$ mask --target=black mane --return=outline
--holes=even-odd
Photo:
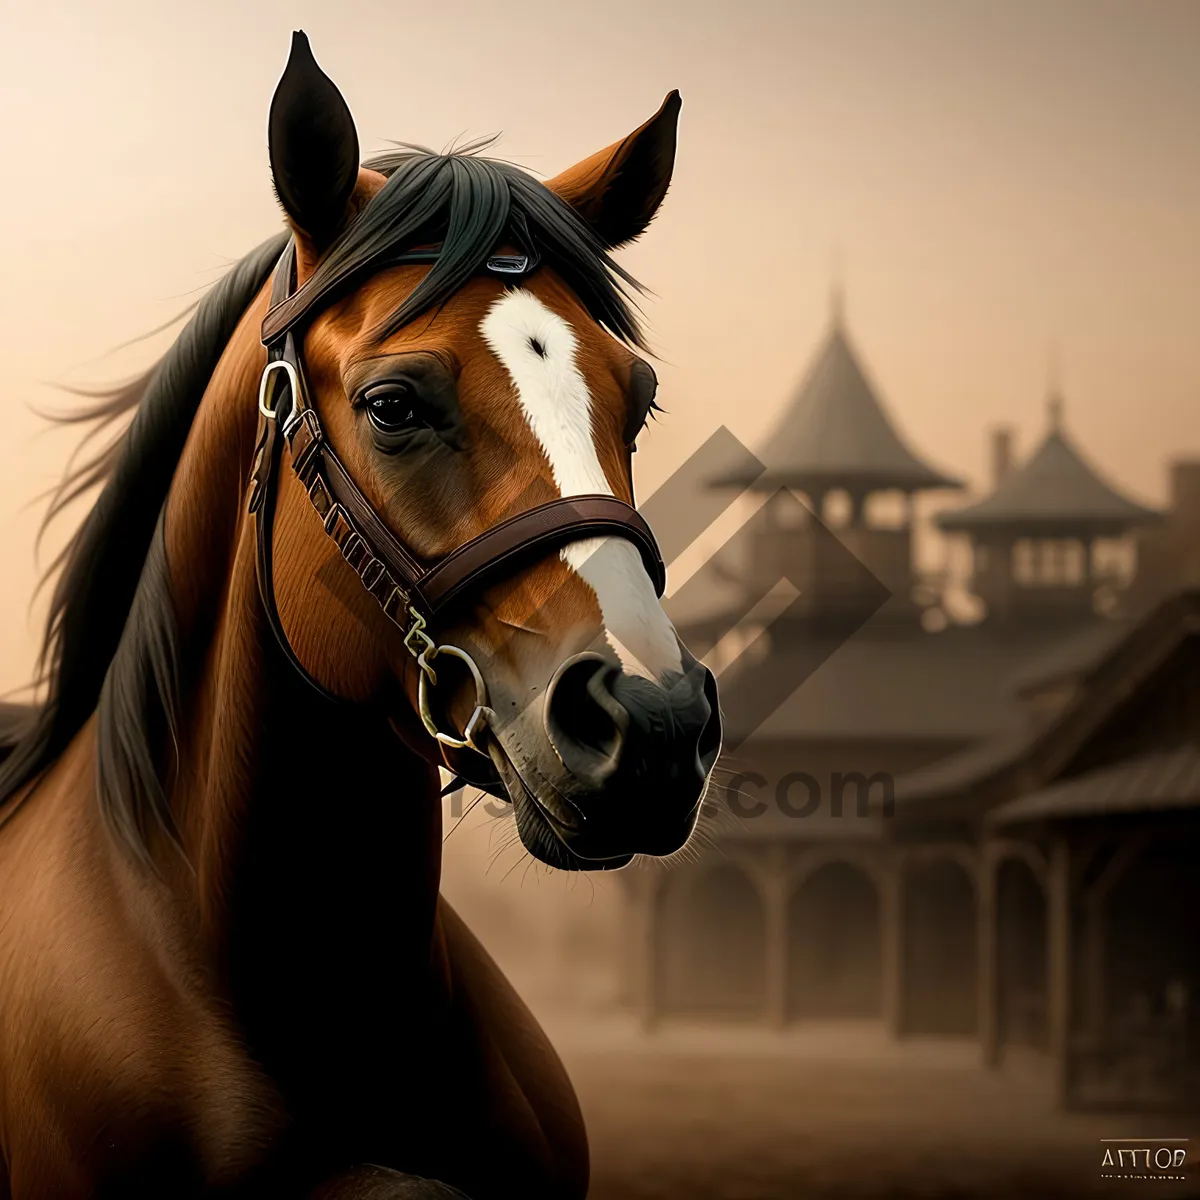
[[[281,233],[245,257],[206,296],[168,353],[145,375],[100,397],[100,402],[66,420],[105,428],[132,412],[134,417],[118,440],[67,475],[50,504],[50,517],[92,487],[103,485],[95,504],[50,571],[58,570],[39,662],[46,700],[39,706],[0,705],[0,806],[53,765],[93,713],[97,714],[97,794],[109,828],[141,860],[148,861],[147,836],[153,824],[175,833],[162,778],[161,750],[178,723],[177,631],[171,604],[159,518],[193,419],[222,351],[287,243]],[[563,200],[519,167],[476,155],[477,146],[446,155],[406,146],[366,162],[389,180],[333,244],[314,272],[313,287],[347,291],[387,265],[389,258],[415,246],[442,243],[440,256],[420,285],[377,334],[383,337],[454,295],[503,241],[525,244],[569,285],[594,319],[627,344],[644,345],[627,291],[639,285],[613,262],[600,239]]]
[[[0,804],[37,777],[57,759],[98,706],[111,709],[101,695],[120,701],[118,708],[146,710],[157,698],[159,711],[169,711],[173,702],[167,695],[117,696],[105,684],[110,675],[146,660],[174,619],[169,610],[146,614],[138,628],[129,619],[147,565],[156,525],[196,411],[217,362],[251,300],[260,289],[287,241],[278,235],[240,261],[204,299],[168,353],[143,376],[105,395],[83,418],[103,428],[133,410],[133,419],[118,440],[65,478],[49,508],[52,515],[91,485],[104,483],[97,501],[51,569],[59,568],[39,661],[46,699],[39,708],[4,712],[0,738],[10,741],[0,769]],[[148,732],[127,715],[113,737],[111,711],[100,713],[100,728],[110,735],[99,751],[98,787],[102,806],[121,829],[141,806],[129,788],[113,787],[103,764],[146,756]],[[139,784],[145,787],[144,771],[136,772]]]
[[[477,155],[482,143],[455,153],[438,154],[421,147],[404,146],[368,159],[364,165],[388,177],[387,183],[323,258],[309,284],[315,291],[355,286],[395,256],[415,246],[442,244],[436,263],[405,303],[375,334],[380,341],[425,312],[445,302],[475,274],[502,241],[530,248],[565,281],[595,320],[623,341],[642,347],[644,343],[626,288],[641,290],[636,281],[614,262],[599,236],[577,214],[573,208],[526,171],[507,162]]]

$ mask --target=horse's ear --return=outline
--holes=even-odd
[[[294,32],[289,59],[275,92],[269,114],[269,155],[276,193],[297,234],[308,238],[317,254],[337,235],[346,217],[359,170],[359,143],[351,113],[339,90],[317,65],[304,32]]]
[[[548,182],[547,186],[574,207],[610,248],[615,248],[639,236],[650,223],[666,194],[671,180],[676,150],[678,116],[681,105],[679,91],[672,91],[652,118],[624,139],[582,161]]]

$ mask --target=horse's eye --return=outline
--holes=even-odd
[[[416,392],[410,383],[397,381],[378,385],[369,390],[363,398],[371,424],[382,433],[394,433],[425,424],[419,415]]]

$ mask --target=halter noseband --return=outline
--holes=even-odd
[[[574,541],[607,536],[623,537],[638,549],[658,595],[665,590],[665,568],[652,531],[637,510],[612,495],[565,496],[520,512],[471,539],[434,564],[425,567],[391,531],[356,484],[328,442],[316,412],[309,403],[303,364],[297,345],[297,326],[330,300],[329,291],[307,293],[295,287],[295,240],[288,243],[273,274],[271,305],[264,321],[262,339],[269,355],[259,386],[260,433],[248,507],[255,516],[259,589],[269,623],[282,652],[300,676],[328,701],[344,702],[311,675],[297,657],[280,619],[274,595],[272,526],[280,461],[285,443],[292,467],[329,536],[387,618],[403,632],[403,643],[420,666],[418,708],[424,728],[444,747],[467,749],[488,757],[477,740],[490,713],[485,683],[473,659],[459,647],[436,643],[427,630],[452,604],[516,569]],[[433,663],[440,654],[464,662],[476,686],[476,707],[460,737],[439,730],[428,699],[438,680]],[[517,282],[537,268],[535,255],[495,255],[485,264],[490,274]],[[436,261],[437,249],[410,251],[381,265]]]

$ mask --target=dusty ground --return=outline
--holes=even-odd
[[[783,1036],[741,1030],[717,1037],[707,1030],[674,1027],[649,1038],[618,1022],[564,1023],[545,1022],[572,1073],[588,1120],[594,1153],[593,1200],[847,1200],[1041,1197],[1140,1196],[1200,1197],[1200,1182],[1102,1181],[1100,1137],[1191,1136],[1190,1163],[1200,1156],[1200,1118],[1062,1114],[1054,1110],[1048,1077],[1038,1060],[1011,1061],[997,1073],[979,1069],[975,1046],[965,1043],[889,1044],[878,1031],[832,1026]]]

